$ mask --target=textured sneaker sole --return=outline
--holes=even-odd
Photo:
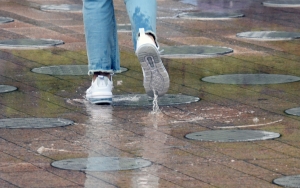
[[[137,50],[137,56],[141,64],[143,70],[144,80],[143,84],[146,92],[149,96],[154,97],[153,88],[159,97],[163,95],[168,91],[169,87],[169,76],[162,62],[158,51],[153,45],[149,44],[145,44],[138,48]]]

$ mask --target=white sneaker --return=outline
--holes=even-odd
[[[146,35],[143,27],[139,29],[140,35],[137,41],[136,54],[141,64],[141,65],[143,72],[144,81],[143,82],[144,87],[147,94],[152,97],[154,96],[153,89],[157,95],[160,96],[164,95],[168,90],[169,86],[169,76],[163,64],[159,53],[158,48],[155,43],[150,36]]]
[[[107,103],[111,104],[112,102],[112,94],[113,84],[112,80],[110,80],[105,76],[103,76],[99,75],[92,83],[90,87],[87,89],[86,94],[86,99],[92,103],[95,104],[107,104]]]

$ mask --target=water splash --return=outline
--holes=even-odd
[[[153,109],[152,114],[158,114],[160,111],[158,104],[158,96],[154,89],[153,90],[154,95],[153,102]]]

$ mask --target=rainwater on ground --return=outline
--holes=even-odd
[[[91,78],[87,75],[40,74],[31,70],[35,68],[66,65],[87,65],[86,50],[81,12],[44,11],[39,8],[43,5],[54,4],[58,1],[34,0],[0,0],[0,17],[11,17],[14,22],[0,23],[0,40],[27,39],[51,39],[65,42],[54,47],[21,49],[0,47],[0,88],[18,88],[7,92],[0,92],[0,120],[23,118],[27,120],[54,118],[74,122],[67,125],[55,127],[43,127],[43,121],[39,122],[38,128],[18,128],[0,127],[0,187],[104,187],[136,187],[140,188],[179,187],[279,187],[272,181],[277,178],[300,174],[300,117],[295,113],[285,113],[290,109],[299,109],[300,105],[300,56],[300,39],[275,41],[252,40],[236,37],[237,33],[256,31],[278,31],[300,33],[299,8],[266,7],[258,0],[243,1],[237,0],[178,0],[158,1],[157,33],[161,48],[184,46],[206,46],[225,47],[234,51],[221,55],[189,58],[167,57],[162,58],[171,80],[168,95],[179,97],[190,96],[200,100],[182,103],[160,105],[151,99],[146,100],[152,105],[92,105],[84,99],[85,91],[91,83]],[[141,96],[145,94],[141,67],[134,53],[130,32],[119,32],[121,66],[129,70],[113,76],[115,96],[131,97],[127,102],[139,100],[131,96]],[[207,141],[187,139],[185,135],[208,131],[235,132],[253,131],[270,132],[280,136],[272,139],[241,142],[229,142]],[[191,12],[234,12],[244,14],[244,17],[216,20],[182,19],[177,15]],[[238,84],[218,83],[208,82],[203,79],[222,75],[241,75],[240,79],[246,79],[245,75],[263,75],[258,84],[249,84],[245,81]],[[114,0],[117,23],[126,25],[130,23],[123,0]],[[55,161],[79,159],[85,160],[78,170],[63,170],[52,165]],[[267,75],[286,75],[296,79],[280,82],[262,83]],[[147,161],[149,165],[133,169],[126,169],[130,163],[121,163],[128,159]],[[72,1],[62,0],[59,4],[82,4],[81,0]],[[118,165],[113,171],[102,171],[98,169],[109,168],[111,164]],[[112,163],[104,165],[102,160],[93,160],[105,158]],[[88,168],[99,170],[87,171]],[[96,168],[98,164],[104,168]]]

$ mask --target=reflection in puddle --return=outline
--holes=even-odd
[[[150,161],[155,161],[159,159],[166,158],[159,151],[163,146],[165,141],[161,141],[167,137],[162,137],[155,132],[155,130],[144,130],[144,136],[138,136],[129,130],[119,128],[125,126],[123,121],[119,121],[118,117],[114,116],[114,107],[110,105],[94,105],[85,100],[76,99],[71,101],[81,103],[85,105],[87,113],[89,114],[89,119],[87,123],[85,137],[88,148],[89,148],[88,157],[92,162],[93,157],[99,157],[99,155],[103,155],[107,157],[131,157],[136,155],[132,154],[136,151],[141,151],[141,153],[137,156],[142,159],[150,159]],[[122,186],[126,187],[149,188],[147,187],[156,188],[160,186],[160,179],[156,172],[162,167],[158,166],[153,167],[151,166],[142,169],[140,172],[136,171],[128,171],[121,172],[126,174],[126,180],[130,179],[131,181],[122,182]],[[99,187],[99,183],[103,182],[103,173],[91,172],[86,172],[86,178],[84,186],[86,188]],[[161,113],[149,113],[149,118],[151,118],[154,126],[156,121],[161,118]],[[109,182],[118,186],[119,186],[118,182],[111,181]],[[105,174],[105,177],[109,177],[112,174]],[[129,135],[133,135],[131,139],[128,139]],[[158,142],[156,137],[160,137]],[[122,174],[118,178],[122,179]],[[133,141],[136,144],[132,144]],[[121,148],[127,148],[125,150]]]

